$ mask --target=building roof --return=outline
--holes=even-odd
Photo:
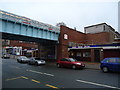
[[[84,27],[85,28],[89,28],[90,27],[102,25],[106,24],[107,25],[106,23],[99,23],[101,24],[97,24]]]
[[[99,23],[101,24],[97,24],[85,27],[83,28],[89,28],[90,27],[102,25],[106,25],[112,29],[112,30],[116,30],[114,28],[109,25],[105,23]]]

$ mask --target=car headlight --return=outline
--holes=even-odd
[[[37,62],[40,64],[41,64],[41,61]]]
[[[81,65],[81,63],[77,63],[75,64]]]

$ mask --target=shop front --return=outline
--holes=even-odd
[[[83,47],[70,47],[69,50],[69,57],[75,58],[76,59],[80,61],[96,62],[99,62],[105,58],[112,57],[120,57],[120,46],[111,46],[107,45],[109,46],[103,46],[105,45],[101,46],[97,45],[99,46],[91,45],[86,47],[81,46]]]

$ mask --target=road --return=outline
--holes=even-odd
[[[74,70],[67,68],[57,68],[54,64],[48,63],[46,65],[38,66],[30,65],[23,63],[18,63],[16,60],[12,59],[3,59],[2,62],[2,88],[52,88],[56,89],[67,88],[114,88],[120,89],[120,80],[119,76],[120,74],[116,73],[104,73],[100,70],[87,69],[79,70]]]

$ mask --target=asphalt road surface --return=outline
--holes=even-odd
[[[67,68],[58,68],[54,65],[50,63],[45,64],[47,65],[37,66],[33,65],[29,65],[25,63],[18,63],[16,60],[12,59],[3,59],[2,62],[2,88],[52,88],[56,89],[73,88],[103,88],[120,89],[120,74],[116,73],[104,73],[100,70],[87,69],[79,70],[75,70]]]

